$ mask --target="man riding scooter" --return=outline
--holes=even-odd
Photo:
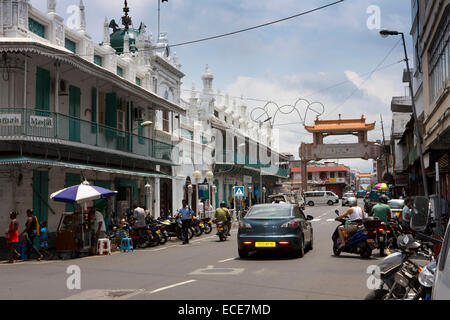
[[[336,218],[337,221],[349,215],[350,223],[345,225],[343,225],[338,227],[338,232],[341,243],[338,248],[341,249],[345,246],[346,240],[343,231],[350,234],[358,229],[358,224],[362,221],[363,217],[363,212],[361,208],[357,204],[357,199],[354,197],[350,197],[347,201],[350,208],[345,212],[341,215]]]
[[[228,237],[229,235],[230,237],[231,225],[231,215],[227,207],[226,208],[226,204],[223,200],[220,204],[220,208],[217,208],[215,214],[215,218],[217,222],[221,221],[225,223],[226,223],[227,229],[226,233]]]

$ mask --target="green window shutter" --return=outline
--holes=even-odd
[[[76,53],[76,43],[67,38],[65,38],[65,48],[74,53]]]
[[[110,93],[106,95],[106,110],[105,114],[106,116],[105,121],[105,125],[112,128],[117,128],[117,94],[115,93]],[[112,137],[110,136],[115,136],[115,130],[107,129],[106,131],[106,135]]]
[[[48,190],[48,180],[49,176],[48,171],[41,171],[33,170],[33,207],[34,213],[38,219],[39,223],[43,221],[48,221],[48,197],[49,199]]]
[[[40,110],[49,111],[50,109],[50,71],[48,70],[37,67],[36,76],[36,110]],[[44,116],[49,114],[43,114]]]
[[[183,128],[181,129],[182,137],[190,140],[194,140],[194,133],[191,131]]]
[[[136,78],[136,84],[139,86],[141,86],[141,79],[137,77]]]
[[[80,123],[80,117],[81,91],[78,87],[70,86],[69,91],[69,113],[70,117],[69,122],[69,139],[72,141],[81,142]]]
[[[28,23],[29,31],[30,31],[43,38],[45,38],[45,26],[35,20],[31,18],[28,18]]]
[[[117,75],[120,75],[118,76],[123,77],[123,68],[122,68],[118,66],[117,67]]]
[[[139,121],[138,126],[138,143],[140,144],[144,144],[145,142],[145,140],[143,136],[144,136],[144,128],[140,125],[144,122],[143,121]]]
[[[96,55],[94,55],[94,63],[99,66],[103,66],[103,60],[102,56]]]
[[[92,134],[93,133],[95,133],[97,129],[97,88],[92,88],[91,99],[92,99],[91,104],[92,105],[91,110],[91,122],[93,123],[91,127]]]
[[[81,175],[79,174],[70,173],[66,173],[65,180],[65,188],[81,184]],[[66,203],[66,209],[65,207],[66,212],[73,212],[75,209],[75,205],[68,203]]]

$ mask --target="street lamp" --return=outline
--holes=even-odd
[[[417,139],[417,147],[419,152],[422,176],[425,197],[428,197],[428,190],[423,157],[422,142],[422,137],[420,136],[418,120],[416,109],[413,89],[408,57],[407,52],[405,40],[404,33],[396,31],[390,30],[381,30],[380,33],[381,36],[386,37],[393,35],[397,35],[401,34],[404,50],[406,64],[408,76],[410,93],[412,102],[412,109],[415,125],[415,132]]]
[[[262,190],[262,203],[265,203],[266,187],[263,187]]]
[[[200,171],[196,170],[197,171],[194,171],[192,175],[193,175],[193,176],[197,183],[200,179],[201,179],[202,175]]]
[[[249,197],[249,207],[253,206],[252,205],[252,195],[253,187],[251,186],[248,187]]]
[[[150,183],[148,181],[144,187],[147,195],[147,207],[150,212],[150,213],[154,218],[153,213],[153,207],[152,190],[152,185],[148,184]]]
[[[215,198],[217,189],[218,188],[214,185],[212,185],[212,189],[211,202],[211,206],[214,206],[213,209],[215,206]]]
[[[133,130],[133,132],[139,128],[140,127],[148,127],[152,125],[154,123],[151,121],[145,121],[141,123],[135,128],[133,128],[132,132]]]
[[[192,184],[190,184],[187,186],[188,190],[188,203],[189,207],[192,207],[192,198],[193,188]]]

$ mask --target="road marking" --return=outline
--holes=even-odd
[[[237,259],[234,257],[232,258],[230,258],[218,261],[220,263],[226,262],[229,261]]]
[[[331,222],[336,220],[335,219],[327,219],[327,222]]]
[[[189,275],[214,275],[212,276],[219,275],[237,275],[243,272],[246,269],[240,268],[216,268],[215,269],[213,265],[208,265],[207,268],[202,268],[192,271],[194,272],[189,273]]]
[[[154,290],[148,293],[151,294],[163,291],[169,289],[179,286],[194,282],[198,281],[196,280],[189,280],[187,281],[178,283],[164,287]]]
[[[310,221],[314,222],[321,221],[321,219],[317,218]]]
[[[169,245],[171,246],[166,246],[161,248],[149,250],[145,250],[145,251],[152,252],[164,250],[169,248],[179,246],[177,245]]]
[[[63,300],[126,300],[130,298],[145,292],[145,289],[94,289],[92,290],[86,290],[82,292],[62,299]]]

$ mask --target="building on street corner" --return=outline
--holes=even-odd
[[[208,183],[210,197],[207,203],[211,210],[224,200],[231,207],[234,201],[233,186],[244,186],[245,196],[243,200],[248,206],[251,196],[252,204],[264,202],[265,197],[273,193],[283,180],[288,177],[288,158],[279,152],[278,145],[269,122],[259,124],[252,121],[243,100],[230,99],[228,95],[222,95],[218,89],[215,93],[213,87],[214,76],[208,64],[202,76],[203,87],[201,91],[197,91],[193,85],[188,101],[182,100],[182,107],[187,110],[186,116],[181,116],[180,133],[181,165],[176,169],[177,183],[178,190],[184,190],[175,195],[181,203],[182,198],[188,199],[194,210],[201,212],[201,200],[198,194],[198,185]]]
[[[86,29],[85,10],[90,10],[80,1],[80,26],[70,30],[55,12],[56,1],[48,1],[48,12],[39,12],[26,0],[1,0],[0,41],[1,73],[0,88],[0,179],[2,186],[0,197],[3,212],[0,216],[0,229],[5,230],[9,221],[5,212],[18,209],[21,228],[24,224],[26,208],[32,208],[40,221],[48,221],[49,231],[55,231],[62,212],[73,210],[72,206],[50,201],[49,196],[52,192],[80,183],[86,179],[92,184],[119,191],[117,196],[110,200],[96,201],[96,209],[103,213],[107,224],[122,218],[134,204],[148,207],[155,217],[165,214],[174,207],[172,195],[177,182],[174,172],[180,159],[176,136],[180,116],[187,114],[180,104],[180,87],[183,74],[175,54],[169,56],[167,35],[162,32],[155,44],[144,23],[136,30],[126,23],[122,29],[112,20],[99,23],[98,27],[103,29],[103,42],[96,45]]]
[[[436,162],[439,167],[440,195],[448,202],[450,198],[450,165],[449,161],[450,125],[450,60],[450,23],[450,0],[433,1],[411,0],[412,15],[411,34],[413,42],[413,66],[411,74],[420,134],[423,141],[423,151],[417,149],[417,140],[414,129],[414,120],[411,114],[411,97],[392,97],[391,109],[393,114],[393,123],[391,137],[391,152],[394,157],[394,177],[396,186],[404,187],[410,195],[424,194],[419,156],[422,151],[428,187],[428,194],[437,194],[436,171]],[[403,75],[403,82],[408,83],[408,75],[406,70]]]

